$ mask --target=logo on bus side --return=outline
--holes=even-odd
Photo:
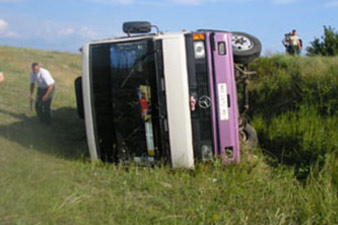
[[[202,98],[201,96],[198,103],[200,108],[205,109],[207,109],[211,107],[212,101],[210,97],[206,96],[202,96]]]

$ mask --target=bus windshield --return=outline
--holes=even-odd
[[[152,41],[148,40],[141,40],[132,42],[112,44],[110,48],[112,97],[115,129],[118,139],[136,156],[155,157],[155,142],[153,132],[153,116],[154,98],[152,94],[156,91],[156,77],[155,60],[153,52]]]

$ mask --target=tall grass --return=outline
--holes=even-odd
[[[338,58],[326,58],[322,57],[310,58],[279,56],[271,58],[262,58],[252,65],[252,69],[257,70],[258,75],[252,78],[251,85],[251,102],[253,123],[259,134],[261,146],[266,152],[276,157],[279,164],[295,165],[296,173],[299,178],[305,178],[309,173],[312,166],[317,165],[317,169],[323,168],[327,158],[331,158],[338,153],[338,134],[337,130],[338,120]]]

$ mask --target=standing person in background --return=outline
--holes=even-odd
[[[34,99],[33,92],[34,94],[35,83],[37,83],[38,87],[36,98],[35,107],[35,109],[39,118],[41,122],[48,124],[51,122],[51,104],[55,89],[55,82],[51,75],[49,71],[45,69],[40,67],[41,66],[37,63],[33,63],[32,66],[32,70],[30,76],[31,83],[30,86],[30,94],[29,98],[32,102]]]
[[[302,43],[300,39],[297,35],[297,31],[295,30],[293,30],[287,41],[288,41],[290,47],[289,52],[292,55],[300,55],[302,48]]]
[[[2,71],[1,66],[0,69],[0,83],[4,82],[5,80],[5,78]]]

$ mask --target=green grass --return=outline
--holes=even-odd
[[[337,65],[337,59],[298,59],[298,63],[305,67],[298,70],[305,76],[311,76],[314,80],[310,84],[324,88],[310,93],[302,92],[302,98],[296,106],[279,108],[279,102],[266,99],[285,87],[286,92],[291,78],[287,73],[283,75],[267,74],[266,70],[285,70],[273,64],[282,60],[287,68],[291,59],[281,57],[277,59],[262,59],[254,65],[261,75],[252,79],[252,96],[255,96],[255,113],[251,115],[262,140],[263,152],[271,152],[278,160],[266,156],[258,149],[250,153],[243,148],[243,159],[240,165],[223,168],[217,161],[210,165],[199,165],[195,171],[178,170],[173,172],[167,165],[152,169],[132,166],[128,168],[89,162],[87,158],[87,152],[83,122],[76,116],[73,81],[80,73],[80,56],[73,54],[0,47],[0,62],[7,79],[6,83],[0,85],[0,224],[124,224],[252,224],[338,224],[338,202],[337,193],[338,179],[337,132],[334,128],[337,124],[336,107],[336,95],[330,94],[336,86],[332,83],[337,72],[333,65]],[[52,72],[57,82],[57,91],[53,105],[54,110],[54,122],[50,127],[40,124],[34,114],[30,115],[28,96],[29,68],[32,61],[39,61]],[[290,158],[278,156],[277,147],[272,147],[277,143],[286,156],[296,151],[308,149],[311,160],[304,161],[310,165],[297,168],[297,160],[284,163]],[[315,74],[305,66],[318,61],[325,72],[332,65],[332,79],[327,82],[319,77],[326,74]],[[308,168],[307,177],[300,181],[295,175],[299,168]],[[275,108],[265,114],[268,108],[263,101],[269,101],[270,106]],[[313,100],[319,97],[323,99],[320,104],[312,104]],[[258,96],[264,94],[264,90],[269,94],[266,98]],[[294,141],[290,143],[289,139],[294,137]]]

